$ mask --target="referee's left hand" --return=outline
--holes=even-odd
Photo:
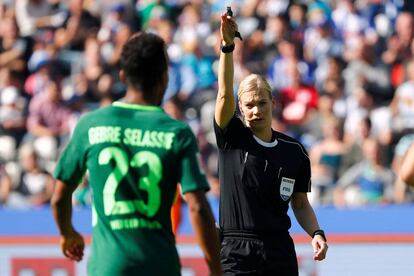
[[[314,252],[313,260],[321,261],[325,259],[328,248],[328,246],[323,237],[319,235],[315,235],[313,239],[312,240],[312,245]]]

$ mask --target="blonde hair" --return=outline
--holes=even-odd
[[[268,93],[271,99],[272,97],[272,90],[270,85],[266,79],[262,76],[257,74],[251,74],[246,77],[246,78],[242,80],[239,86],[238,92],[238,96],[239,100],[241,96],[244,92],[258,91],[262,90],[268,92]]]

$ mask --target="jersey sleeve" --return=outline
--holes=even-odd
[[[222,129],[218,125],[214,118],[214,129],[218,148],[223,149],[228,149],[232,148],[232,145],[234,145],[240,142],[241,135],[242,135],[246,134],[244,133],[246,129],[243,124],[242,122],[235,114],[230,121],[227,127]]]
[[[201,163],[200,156],[197,144],[196,139],[190,128],[186,127],[179,135],[178,140],[178,145],[180,145],[179,152],[180,159],[179,168],[180,168],[179,175],[180,175],[179,180],[181,184],[181,190],[183,194],[189,192],[198,190],[202,190],[209,191],[209,186],[206,177],[201,167]]]
[[[301,144],[300,148],[301,148],[302,161],[300,167],[300,177],[298,180],[298,184],[300,185],[295,185],[295,192],[311,192],[311,166],[309,157],[307,152],[303,146]]]
[[[81,120],[76,127],[74,132],[68,144],[61,155],[58,162],[53,175],[55,178],[69,185],[78,185],[81,181],[85,173],[86,169],[86,147],[89,143],[87,140],[88,134],[83,132],[85,128],[82,125]]]

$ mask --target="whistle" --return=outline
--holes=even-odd
[[[230,6],[228,6],[227,9],[227,15],[231,17],[233,17],[233,11],[232,11]],[[243,40],[240,33],[237,31],[235,33],[235,37],[237,37],[241,40]]]

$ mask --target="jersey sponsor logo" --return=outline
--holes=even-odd
[[[153,229],[162,229],[162,228],[161,224],[157,221],[153,221],[147,220],[143,218],[129,218],[127,219],[121,219],[111,220],[110,223],[112,230],[136,229],[140,228]]]
[[[284,177],[282,177],[281,182],[280,188],[280,192],[281,198],[285,201],[287,201],[293,193],[295,181],[295,179]]]

